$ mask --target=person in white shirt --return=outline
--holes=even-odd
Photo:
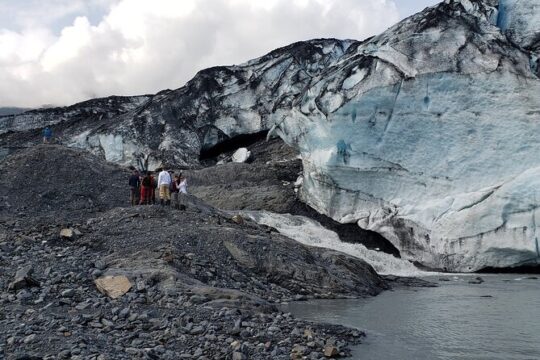
[[[160,172],[158,178],[158,186],[161,206],[165,205],[170,205],[170,185],[172,181],[171,177],[168,171],[163,168]]]
[[[185,197],[187,194],[187,180],[181,173],[179,176],[175,178],[175,184],[174,188],[176,189],[175,206],[178,209],[185,210],[186,206],[185,205]]]
[[[180,182],[178,185],[179,192],[183,194],[187,194],[187,178],[183,177],[185,176],[180,175],[179,178]]]

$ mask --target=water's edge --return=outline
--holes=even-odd
[[[346,300],[322,300],[290,303],[285,310],[300,318],[311,321],[332,323],[353,327],[365,331],[367,335],[362,344],[353,348],[353,359],[398,359],[409,360],[454,359],[473,360],[484,359],[529,360],[540,358],[540,281],[537,275],[495,274],[481,274],[483,282],[477,281],[478,274],[449,274],[421,278],[436,283],[440,286],[431,288],[401,287],[368,299]]]

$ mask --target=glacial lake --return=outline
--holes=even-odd
[[[367,335],[362,344],[354,348],[353,359],[372,360],[451,360],[534,360],[540,359],[540,275],[490,275],[482,274],[485,283],[474,285],[467,282],[478,275],[446,275],[424,278],[439,284],[438,288],[412,288],[387,291],[373,298],[354,300],[326,300],[290,303],[285,309],[296,316],[307,320],[340,324],[355,327],[365,331]],[[449,282],[439,281],[439,278],[449,278]]]

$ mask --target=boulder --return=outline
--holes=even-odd
[[[339,356],[339,351],[337,347],[333,345],[329,345],[325,346],[323,353],[325,357],[330,358],[334,358]]]
[[[101,277],[95,280],[95,284],[98,290],[103,294],[113,299],[118,298],[125,294],[131,289],[132,285],[130,281],[126,276],[122,275],[116,276],[107,276]]]
[[[244,218],[240,215],[236,214],[238,215],[234,215],[231,219],[235,223],[240,225],[244,223]]]
[[[235,152],[232,156],[232,161],[238,163],[242,163],[246,162],[250,159],[251,155],[251,152],[246,148],[239,148],[239,149],[235,151]]]
[[[63,238],[68,239],[72,239],[75,237],[75,233],[73,229],[69,228],[65,228],[60,231],[60,237]]]

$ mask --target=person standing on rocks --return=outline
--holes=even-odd
[[[47,126],[43,131],[43,142],[44,144],[48,144],[51,143],[52,134],[52,130],[51,128]]]
[[[133,206],[138,204],[139,203],[139,199],[138,199],[140,191],[140,176],[139,172],[135,169],[134,168],[132,174],[129,179],[130,193],[130,197],[131,205]]]
[[[175,209],[179,209],[179,190],[178,186],[180,182],[178,176],[174,176],[174,180],[171,182],[171,186],[170,189],[171,193],[172,203]]]
[[[163,168],[161,172],[159,173],[158,178],[158,183],[160,202],[161,206],[166,205],[170,205],[170,186],[172,181],[171,176],[168,171]]]
[[[177,185],[179,193],[178,195],[179,197],[179,206],[183,211],[185,208],[185,197],[187,194],[187,178],[182,175],[182,172],[178,177],[179,182]]]
[[[158,185],[157,181],[154,176],[154,172],[150,172],[151,186],[151,190],[149,202],[150,203],[154,205],[155,205],[156,201],[156,197],[155,195],[156,189]]]
[[[152,177],[148,171],[147,171],[142,180],[140,205],[146,205],[150,203],[151,199],[151,195],[153,191],[153,182]]]

